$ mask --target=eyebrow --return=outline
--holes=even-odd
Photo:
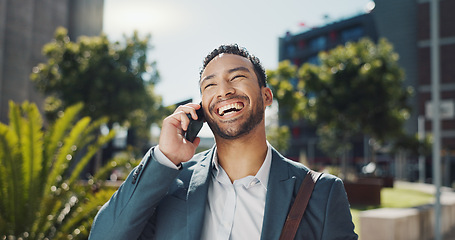
[[[232,73],[237,71],[241,71],[250,72],[250,70],[248,68],[241,66],[239,67],[238,67],[228,70],[228,73]]]
[[[248,72],[250,73],[250,71],[247,67],[239,66],[240,67],[236,67],[228,70],[228,71],[226,72],[231,73],[239,71]],[[201,83],[207,80],[209,80],[215,77],[215,74],[210,74],[212,75],[209,75],[205,77],[200,80],[199,84],[203,84]]]

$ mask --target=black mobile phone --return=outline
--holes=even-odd
[[[202,106],[200,103],[201,107],[197,110],[196,109],[196,113],[198,117],[198,119],[196,120],[192,119],[192,118],[191,114],[187,114],[187,115],[190,120],[187,131],[185,132],[184,136],[188,141],[193,142],[197,135],[201,129],[205,120],[204,119],[204,115],[202,107]]]

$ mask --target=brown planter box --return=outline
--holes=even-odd
[[[382,179],[368,178],[360,178],[355,182],[345,182],[345,187],[349,201],[351,205],[373,206],[377,206],[381,204],[381,197],[380,193],[384,183]]]
[[[394,186],[394,177],[381,177],[380,179],[384,180],[383,181],[383,187],[389,188],[393,188]]]

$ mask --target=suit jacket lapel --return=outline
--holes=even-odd
[[[192,175],[188,191],[187,200],[187,212],[188,234],[188,239],[200,239],[203,223],[207,198],[211,162],[214,152],[214,148],[213,148],[196,166]]]
[[[288,213],[293,196],[296,177],[290,175],[288,167],[282,156],[277,153],[276,150],[272,149],[272,161],[267,192],[265,210],[262,230],[261,239],[279,239],[280,234]]]

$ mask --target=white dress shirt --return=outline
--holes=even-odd
[[[204,220],[202,230],[202,239],[209,240],[215,239],[218,240],[260,239],[264,214],[267,186],[271,163],[271,146],[267,143],[268,148],[266,157],[261,167],[255,176],[247,176],[232,183],[223,168],[219,165],[215,148],[215,150],[212,161],[211,179],[209,183],[208,193]],[[177,168],[157,147],[153,156],[163,165],[173,168]]]

